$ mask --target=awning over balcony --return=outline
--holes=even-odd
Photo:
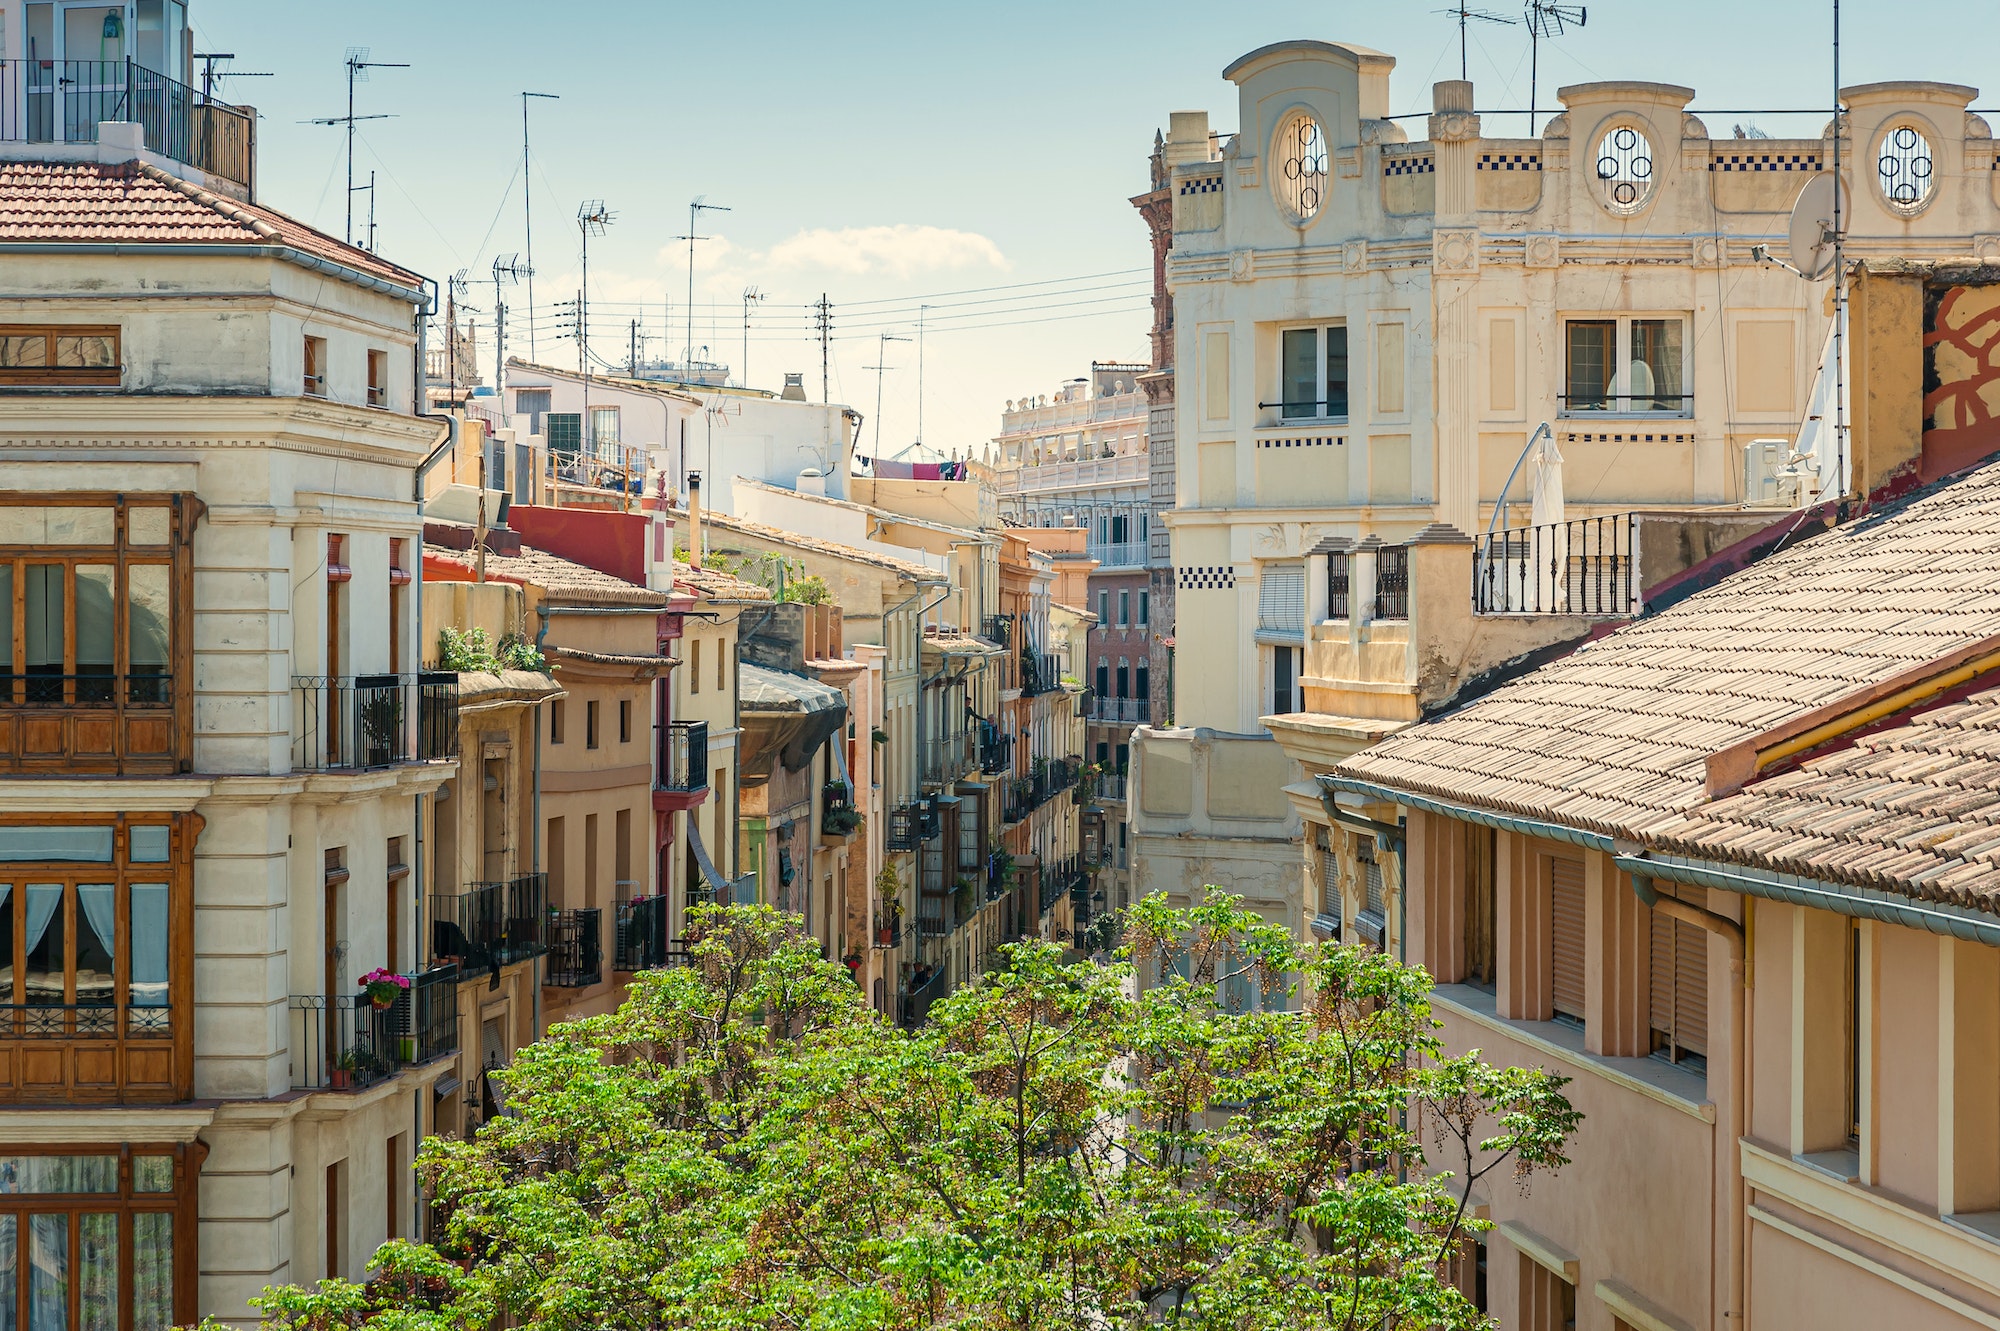
[[[714,891],[722,894],[725,899],[731,888],[731,882],[718,871],[705,847],[700,831],[698,818],[691,815],[687,820],[688,842],[702,877]]]
[[[787,771],[797,772],[808,766],[816,749],[844,725],[848,713],[845,693],[802,676],[767,669],[744,662],[740,668],[740,710],[744,734],[739,753],[743,781],[768,779],[774,761],[782,761]]]
[[[1006,649],[1000,645],[977,636],[967,634],[927,631],[922,640],[921,647],[923,654],[951,658],[963,658],[980,659],[1003,655]]]

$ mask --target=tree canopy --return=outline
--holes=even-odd
[[[1004,969],[932,1006],[927,1025],[907,1032],[871,1014],[843,965],[824,960],[797,918],[750,906],[699,912],[688,965],[638,975],[620,1012],[559,1027],[503,1072],[511,1110],[466,1141],[430,1139],[418,1164],[443,1219],[433,1245],[394,1242],[377,1253],[371,1282],[269,1291],[261,1304],[268,1325],[406,1331],[481,1331],[502,1313],[524,1328],[1050,1331],[1478,1327],[1485,1321],[1443,1274],[1472,1225],[1463,1202],[1471,1178],[1508,1164],[1517,1175],[1558,1168],[1577,1119],[1555,1074],[1444,1056],[1428,1009],[1429,977],[1361,947],[1302,944],[1216,891],[1184,912],[1155,896],[1129,910],[1120,965],[1064,964],[1054,944],[1013,944]]]

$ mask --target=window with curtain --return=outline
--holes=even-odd
[[[184,1146],[140,1143],[129,1147],[129,1155],[99,1146],[50,1147],[0,1156],[0,1327],[58,1331],[163,1331],[196,1319],[193,1283],[176,1279],[196,1241],[194,1161]]]
[[[97,825],[0,823],[0,1042],[29,1041],[100,1070],[88,1079],[97,1098],[167,1099],[183,1080],[186,1012],[175,1011],[174,940],[186,947],[187,889],[184,856],[176,857],[172,815],[158,815],[156,820]],[[0,1059],[0,1092],[28,1100],[75,1097],[77,1080],[18,1056]],[[102,1049],[121,1042],[133,1052],[106,1061]],[[120,1069],[112,1085],[103,1085],[107,1065]]]
[[[1684,351],[1687,321],[1683,316],[1645,317],[1620,316],[1570,320],[1565,325],[1566,384],[1561,409],[1563,414],[1600,413],[1692,415],[1692,395],[1688,392]]]

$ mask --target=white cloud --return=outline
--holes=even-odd
[[[806,229],[773,246],[763,259],[772,267],[783,269],[812,269],[857,275],[880,274],[903,278],[930,271],[984,266],[1005,270],[1010,264],[992,240],[976,233],[924,225],[901,224],[833,229]]]

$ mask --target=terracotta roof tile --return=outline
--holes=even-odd
[[[0,163],[0,242],[284,245],[411,289],[421,287],[423,277],[268,208],[220,196],[141,161],[117,164],[16,161]]]
[[[485,566],[488,579],[530,584],[538,588],[552,601],[584,604],[665,607],[668,596],[550,553],[523,545],[518,555],[486,554]],[[471,571],[475,566],[475,556],[470,552],[458,551],[435,545],[425,545],[425,559],[454,564]]]

